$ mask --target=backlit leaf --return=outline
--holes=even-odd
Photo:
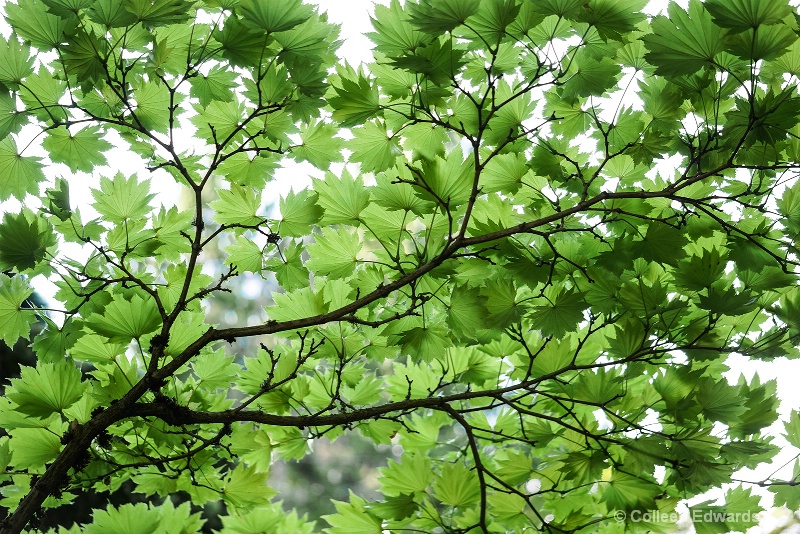
[[[12,196],[20,200],[24,199],[27,193],[36,194],[38,190],[38,184],[45,179],[39,157],[21,156],[13,138],[7,137],[0,141],[0,200],[5,200]]]
[[[327,228],[323,229],[322,236],[316,238],[316,242],[308,247],[310,258],[306,263],[306,267],[316,274],[326,275],[335,278],[340,278],[349,276],[355,268],[361,245],[356,234],[341,226],[338,230]]]
[[[21,378],[12,380],[12,391],[8,393],[8,397],[18,405],[18,410],[33,417],[46,417],[55,412],[62,413],[81,398],[88,384],[81,382],[81,373],[75,366],[64,359],[56,363],[39,363],[36,368],[24,367],[21,372]]]
[[[132,219],[137,219],[147,214],[150,210],[149,202],[155,196],[150,191],[149,181],[140,181],[134,176],[126,177],[121,173],[117,173],[113,179],[101,178],[100,189],[92,192],[96,202],[92,205],[100,214],[115,222],[120,222]]]
[[[667,75],[691,74],[714,61],[715,56],[724,50],[724,43],[722,39],[722,30],[713,23],[710,15],[698,0],[690,0],[687,13],[676,3],[669,4],[669,17],[658,15],[652,21],[653,34],[644,36],[643,40],[649,51],[645,57],[651,64],[655,65],[657,73]]]
[[[97,128],[85,128],[75,133],[70,132],[66,127],[50,130],[42,145],[49,151],[50,157],[54,162],[67,164],[73,172],[77,171],[90,172],[97,166],[106,164],[106,157],[104,153],[112,148],[112,145],[100,136],[101,130]]]
[[[119,295],[114,297],[113,301],[106,306],[102,315],[95,313],[88,318],[87,325],[93,331],[108,338],[112,341],[120,341],[125,343],[133,339],[138,339],[159,327],[161,320],[156,306],[152,299],[144,299],[138,295],[128,299]]]
[[[27,338],[30,332],[30,324],[36,320],[33,312],[21,310],[22,305],[33,292],[33,288],[31,288],[24,278],[18,276],[14,277],[9,277],[4,274],[0,274],[0,337],[9,347],[13,347],[19,338]]]

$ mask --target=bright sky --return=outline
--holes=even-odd
[[[341,34],[344,43],[339,51],[340,57],[346,58],[350,63],[368,62],[372,60],[371,51],[372,45],[365,33],[372,31],[369,15],[374,15],[374,4],[380,4],[389,5],[389,0],[309,0],[309,2],[319,6],[320,10],[328,13],[330,22],[342,25]]]

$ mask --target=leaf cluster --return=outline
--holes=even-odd
[[[318,524],[283,508],[268,482],[273,461],[313,455],[313,440],[356,432],[378,445],[399,445],[402,452],[378,472],[381,498],[370,502],[354,494],[321,519],[330,534],[413,530],[428,532],[646,532],[670,527],[614,519],[618,511],[673,511],[681,501],[725,486],[725,498],[699,505],[725,518],[713,532],[747,528],[734,512],[760,508],[749,486],[769,486],[778,505],[800,506],[797,459],[791,478],[739,481],[737,472],[767,462],[780,450],[766,430],[779,418],[775,381],[727,378],[732,355],[758,362],[797,358],[800,309],[797,238],[800,231],[798,19],[786,0],[695,0],[648,18],[643,0],[419,0],[374,7],[374,62],[357,68],[335,64],[338,28],[301,0],[266,2],[254,0],[21,0],[4,8],[13,32],[0,42],[0,201],[13,197],[26,205],[0,222],[0,336],[9,345],[30,334],[30,324],[54,311],[24,307],[36,275],[55,282],[57,314],[33,340],[36,360],[0,396],[0,505],[11,511],[0,532],[21,532],[40,509],[61,506],[81,492],[115,492],[126,479],[158,505],[132,504],[96,510],[92,523],[70,529],[199,532],[204,521],[190,508],[166,497],[184,494],[195,507],[224,502],[223,528],[238,532],[313,532]],[[210,311],[253,277],[270,284],[271,296],[246,323],[222,327]],[[313,166],[320,177],[277,198],[274,171],[289,162]],[[70,202],[68,185],[79,185],[88,172],[97,176],[90,221]],[[152,174],[110,171],[109,151],[121,143]],[[179,206],[158,206],[153,181],[173,181],[184,193]],[[799,445],[797,412],[784,425],[793,452]],[[21,143],[23,126],[40,132],[31,145]],[[67,242],[83,250],[78,258],[59,251]],[[50,183],[50,169],[65,175]]]

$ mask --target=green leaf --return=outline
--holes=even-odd
[[[687,13],[676,3],[670,3],[667,17],[660,15],[653,18],[652,25],[652,34],[645,35],[642,39],[649,51],[645,56],[648,62],[656,66],[656,73],[668,76],[691,74],[712,63],[717,55],[724,50],[724,42],[722,38],[722,30],[712,22],[711,16],[704,8],[699,0],[690,0]]]
[[[300,134],[301,144],[293,147],[291,151],[296,160],[307,161],[320,169],[327,170],[331,163],[343,161],[341,150],[344,144],[342,139],[334,137],[337,132],[336,128],[329,124],[319,121],[302,128]]]
[[[302,534],[313,534],[318,531],[315,527],[315,523],[307,521],[305,516],[299,517],[295,511],[288,513],[284,512],[280,501],[267,506],[261,506],[253,509],[246,514],[221,516],[223,531],[240,534],[253,534],[272,531]]]
[[[343,223],[357,225],[361,218],[361,213],[370,203],[370,194],[360,176],[354,178],[346,171],[339,177],[332,174],[327,174],[325,180],[314,180],[314,189],[319,195],[318,204],[325,212],[320,222],[322,225]]]
[[[200,75],[190,79],[190,96],[198,99],[201,106],[205,108],[214,101],[229,102],[233,100],[235,95],[233,90],[237,85],[235,72],[227,70],[221,66],[215,66],[209,72],[208,76]]]
[[[742,59],[755,61],[762,60],[773,60],[780,56],[794,43],[798,40],[798,36],[793,29],[782,24],[780,25],[762,26],[755,30],[749,29],[727,38],[728,50]]]
[[[11,463],[16,469],[28,469],[39,472],[49,463],[57,457],[62,448],[59,437],[52,429],[38,428],[18,428],[9,432],[15,446],[12,451]]]
[[[27,110],[41,120],[61,121],[67,119],[67,112],[61,101],[67,88],[67,83],[57,79],[45,68],[40,68],[38,73],[27,78],[20,88],[19,95]],[[15,114],[16,120],[24,119],[24,115]]]
[[[29,121],[25,113],[17,110],[17,103],[10,93],[0,92],[0,140],[4,140],[9,134],[18,133],[24,124]],[[24,96],[21,95],[21,99],[25,100]]]
[[[110,28],[117,28],[135,25],[137,21],[135,15],[129,11],[125,9],[125,3],[117,0],[95,0],[88,9],[88,16],[92,21]]]
[[[36,353],[40,361],[47,362],[56,362],[62,359],[71,347],[75,344],[76,338],[79,334],[76,322],[69,322],[60,328],[54,323],[46,317],[39,316],[39,320],[45,323],[46,327],[37,334],[31,347]]]
[[[579,21],[588,23],[596,29],[601,39],[612,39],[618,41],[626,41],[625,36],[636,29],[637,24],[647,19],[646,15],[640,11],[648,4],[648,0],[591,0],[583,4],[584,9],[580,10]]]
[[[310,233],[313,225],[319,222],[323,215],[323,210],[318,204],[318,197],[317,193],[304,189],[297,193],[290,191],[286,196],[281,198],[279,202],[281,217],[279,230],[282,237],[302,237]]]
[[[233,356],[228,356],[222,351],[214,351],[205,353],[192,360],[192,369],[202,387],[212,390],[220,389],[227,390],[240,367],[233,363]]]
[[[276,33],[275,40],[280,44],[279,59],[286,65],[291,76],[291,80],[297,87],[298,91],[302,94],[313,98],[322,97],[325,93],[328,87],[326,80],[327,73],[321,64],[335,62],[333,52],[338,44],[335,40],[339,32],[325,21],[325,17],[313,14],[292,29]],[[306,120],[311,121],[309,116]]]
[[[70,75],[81,81],[83,88],[87,91],[94,87],[94,82],[103,78],[105,73],[105,64],[103,59],[107,53],[108,44],[105,38],[100,38],[93,32],[88,32],[80,27],[68,42],[67,46],[62,49],[65,71]]]
[[[288,0],[280,2],[264,2],[257,0],[241,0],[236,9],[242,17],[242,21],[245,25],[271,33],[285,31],[290,29],[307,20],[313,12],[313,6],[303,4],[301,0]]]
[[[140,181],[134,176],[126,177],[121,173],[117,173],[112,180],[106,177],[101,178],[99,190],[93,190],[92,195],[95,200],[93,207],[102,215],[113,222],[121,222],[138,219],[146,216],[151,210],[149,203],[155,195],[150,193],[150,184],[148,180]]]
[[[405,453],[400,462],[390,460],[387,467],[380,469],[381,491],[388,496],[398,496],[402,494],[411,494],[425,491],[432,481],[431,460],[423,454],[411,454]]]
[[[209,330],[209,325],[204,322],[205,316],[199,312],[184,312],[179,315],[175,323],[168,341],[168,345],[164,350],[164,355],[175,357],[183,353],[183,351]]]
[[[65,32],[71,31],[75,26],[76,20],[57,16],[47,11],[45,5],[37,0],[22,0],[18,4],[8,3],[4,7],[8,21],[19,35],[33,46],[43,51],[49,50],[62,43]]]
[[[738,384],[740,395],[744,400],[743,405],[747,407],[747,411],[734,423],[730,424],[730,434],[734,437],[744,438],[756,433],[770,425],[778,419],[777,407],[780,402],[776,395],[776,382],[772,380],[761,383],[757,373],[748,385],[742,376]]]
[[[11,379],[12,389],[6,396],[18,405],[18,410],[27,415],[35,417],[47,417],[54,413],[62,413],[81,398],[87,387],[86,383],[81,382],[81,373],[76,367],[66,360],[62,360],[56,363],[38,363],[36,368],[23,367],[21,371],[21,379]]]
[[[114,362],[116,357],[124,353],[125,347],[120,343],[110,343],[107,338],[93,334],[87,334],[80,337],[74,345],[69,350],[69,354],[75,359],[92,363],[105,363]]]
[[[280,65],[272,64],[266,71],[261,74],[262,77],[257,84],[250,80],[245,79],[244,82],[246,89],[244,94],[252,101],[263,105],[271,103],[281,103],[285,102],[292,92],[293,88],[290,82],[287,69]]]
[[[64,163],[74,172],[81,171],[89,173],[97,166],[106,164],[106,157],[104,153],[112,148],[111,144],[100,136],[102,130],[98,127],[87,127],[73,134],[65,127],[60,127],[50,131],[42,143],[43,147],[49,152],[49,156],[52,161],[58,163]]]
[[[409,4],[408,9],[409,20],[413,26],[421,31],[438,35],[452,30],[465,22],[467,18],[476,13],[480,5],[480,0],[439,0],[435,2],[425,2]]]
[[[263,189],[267,182],[273,178],[273,172],[278,166],[277,162],[269,155],[262,152],[258,157],[249,158],[246,154],[238,153],[227,159],[219,166],[217,170],[224,175],[229,182],[251,187],[257,190]]]
[[[346,386],[343,389],[343,395],[347,402],[353,405],[368,405],[376,403],[380,400],[384,385],[383,381],[377,379],[371,375],[365,375],[354,387]]]
[[[180,101],[180,93],[171,95],[167,86],[162,83],[148,82],[135,85],[133,89],[133,96],[136,102],[136,107],[134,111],[137,123],[148,130],[164,133],[168,132],[172,121],[175,113],[171,111],[171,106],[177,106]]]
[[[273,271],[279,284],[286,290],[290,291],[308,286],[309,280],[309,271],[302,265],[301,256],[305,248],[298,242],[291,242],[282,252],[282,257],[275,258],[267,261],[264,267]]]
[[[370,513],[365,508],[365,501],[357,497],[351,493],[350,503],[338,501],[333,501],[337,512],[336,514],[323,515],[322,517],[331,527],[324,530],[329,534],[381,534],[384,532],[381,520]]]
[[[800,505],[800,485],[792,484],[794,485],[773,485],[768,488],[770,492],[774,494],[774,506],[785,506],[790,509],[797,509]],[[794,464],[792,480],[797,481],[800,477],[800,461],[796,460]]]
[[[222,496],[226,503],[237,509],[242,509],[246,510],[254,506],[267,504],[277,492],[267,485],[268,473],[258,472],[254,466],[248,467],[239,464],[230,474],[225,481]]]
[[[637,242],[634,246],[634,250],[646,260],[674,266],[678,261],[687,255],[683,247],[689,242],[688,237],[681,230],[674,228],[667,224],[653,222],[648,225],[642,240]]]
[[[218,224],[249,226],[255,226],[263,222],[265,218],[257,214],[261,205],[261,192],[256,192],[251,188],[232,184],[230,190],[219,189],[217,192],[220,198],[214,201],[210,205],[215,211],[213,218]]]
[[[401,495],[395,497],[387,498],[382,502],[370,503],[369,510],[380,518],[394,520],[398,521],[410,517],[418,508],[418,504],[414,502],[413,495]]]
[[[56,187],[45,192],[48,203],[47,212],[55,216],[61,221],[65,221],[71,218],[73,213],[70,206],[69,195],[69,189],[68,182],[62,178],[56,180]]]
[[[43,0],[44,3],[49,11],[62,17],[67,18],[73,14],[88,7],[92,4],[93,0]]]
[[[789,417],[789,420],[784,422],[784,427],[786,432],[784,435],[789,443],[794,446],[800,448],[800,413],[796,410],[792,410]]]
[[[489,314],[487,318],[490,325],[505,327],[514,322],[518,321],[524,311],[524,307],[517,301],[517,290],[514,284],[511,280],[500,280],[488,283],[485,287],[481,288],[481,294],[486,298],[485,305],[486,309]]]
[[[306,263],[306,267],[316,274],[329,276],[333,278],[345,278],[352,274],[358,261],[357,257],[361,249],[361,243],[357,235],[349,229],[340,226],[338,229],[324,228],[321,236],[317,237],[315,243],[308,246],[309,259]]]
[[[506,34],[506,30],[515,20],[519,14],[522,6],[513,0],[490,0],[481,2],[477,14],[473,15],[470,21],[470,27],[475,30],[477,34],[485,37],[491,42],[500,42]]]
[[[0,274],[0,337],[8,347],[13,347],[19,338],[28,338],[31,324],[37,320],[33,312],[20,310],[23,304],[34,291],[22,276],[9,277],[4,274]]]
[[[215,28],[212,35],[221,47],[223,56],[235,66],[249,68],[261,64],[263,57],[267,39],[263,31],[258,31],[247,26],[237,17],[227,17],[222,30]]]
[[[116,507],[110,506],[104,510],[96,510],[91,524],[86,526],[84,532],[91,534],[101,534],[109,532],[118,532],[122,534],[143,534],[147,532],[153,533],[162,531],[159,527],[161,519],[158,509],[151,508],[145,503],[129,504]]]
[[[383,171],[393,166],[396,160],[402,153],[398,140],[394,136],[389,136],[384,125],[375,122],[371,122],[362,127],[353,130],[354,138],[347,143],[347,148],[352,151],[350,160],[362,163],[361,168],[363,172],[378,172]]]
[[[609,510],[618,510],[629,511],[634,509],[645,510],[654,505],[654,499],[661,491],[658,485],[645,478],[621,472],[615,471],[599,499],[606,504]]]
[[[162,206],[152,219],[154,233],[153,238],[153,244],[158,248],[154,249],[165,258],[171,261],[178,261],[180,254],[190,252],[191,244],[187,238],[190,232],[195,215],[189,211],[181,211],[174,207],[167,210]]]
[[[699,298],[698,306],[717,314],[736,316],[746,314],[758,306],[754,296],[748,292],[744,292],[738,293],[734,288],[730,288],[724,291],[716,288],[710,288],[707,295],[700,295]]]
[[[377,51],[389,57],[394,57],[416,49],[422,45],[430,41],[430,37],[421,32],[414,29],[411,25],[406,23],[402,6],[398,0],[392,0],[389,6],[375,5],[375,17],[371,19],[376,31],[368,34],[369,38],[375,43]]]
[[[392,169],[376,176],[377,185],[371,189],[375,203],[389,210],[395,211],[399,210],[412,212],[416,214],[428,213],[432,212],[432,202],[422,200],[415,192],[415,188],[410,184],[413,180],[410,170],[405,167]]]
[[[304,288],[287,293],[272,294],[275,302],[274,306],[267,308],[267,312],[271,319],[277,321],[286,321],[319,315],[326,312],[327,308],[321,293],[315,293],[309,286]]]
[[[541,331],[543,335],[559,338],[568,332],[573,331],[584,318],[584,311],[586,304],[582,293],[571,290],[562,290],[557,292],[552,290],[546,304],[534,307],[530,317],[534,327]]]
[[[31,55],[30,47],[21,43],[13,36],[8,40],[0,36],[0,83],[4,84],[14,89],[18,84],[22,83],[25,78],[33,73],[33,63],[34,59]]]
[[[449,139],[447,131],[443,128],[423,123],[417,123],[407,127],[402,131],[404,148],[411,150],[416,153],[429,160],[439,156],[445,156],[445,147]]]
[[[148,26],[174,24],[190,21],[193,16],[193,9],[194,3],[190,0],[125,0],[125,9],[135,16],[137,20]]]
[[[765,75],[781,78],[784,73],[797,76],[800,72],[800,41],[795,41],[789,48],[787,52],[778,58],[764,64],[763,71]]]
[[[240,128],[244,112],[244,105],[236,100],[227,102],[213,100],[205,107],[198,110],[198,114],[190,119],[197,129],[200,136],[212,145],[225,145],[233,138]]]
[[[38,184],[45,179],[39,157],[24,157],[19,153],[15,141],[10,137],[0,140],[0,201],[7,200],[11,195],[19,200],[24,200],[26,194],[38,194]]]
[[[752,495],[750,488],[745,489],[740,485],[727,491],[725,495],[725,512],[731,516],[726,519],[726,525],[730,528],[740,532],[744,532],[759,523],[759,514],[765,509],[760,506],[760,495]]]
[[[743,401],[739,396],[738,388],[729,385],[726,380],[714,380],[709,378],[699,383],[696,393],[697,400],[701,407],[703,414],[708,418],[725,423],[733,422],[746,411]]]
[[[422,198],[429,199],[433,198],[448,204],[453,208],[467,201],[471,195],[474,176],[473,162],[470,158],[465,160],[460,150],[453,150],[444,158],[436,157],[433,162],[425,162],[422,173],[415,173],[416,182],[420,184],[416,191]]]
[[[674,272],[675,282],[681,287],[694,291],[699,291],[708,288],[723,276],[725,271],[726,259],[721,256],[719,250],[715,248],[709,251],[704,249],[701,256],[692,255],[688,261],[685,260],[678,263],[676,270]]]
[[[621,68],[616,61],[609,58],[603,58],[599,61],[592,58],[585,49],[576,53],[576,57],[567,82],[563,85],[562,97],[568,102],[576,102],[579,97],[585,97],[603,94],[616,85],[620,76]]]
[[[705,9],[712,15],[716,24],[724,28],[729,28],[737,32],[754,29],[764,25],[782,24],[784,18],[793,14],[793,9],[787,0],[777,0],[769,2],[763,2],[756,0],[707,0],[704,5]]]
[[[470,470],[460,463],[449,463],[444,466],[441,473],[436,479],[433,484],[434,494],[439,500],[445,504],[456,507],[467,507],[475,505],[478,501],[480,497],[480,488],[478,478],[475,470]]]
[[[238,424],[233,427],[232,440],[232,451],[243,459],[248,465],[252,465],[257,469],[263,471],[268,470],[272,463],[272,444],[269,436],[266,432],[255,425],[249,424]],[[222,350],[217,352],[222,355]],[[230,374],[227,381],[230,382]]]
[[[186,281],[188,277],[187,266],[183,263],[175,263],[167,267],[163,273],[166,285],[158,288],[158,294],[165,308],[169,309],[173,307],[177,304]],[[207,287],[214,280],[211,276],[199,273],[196,269],[192,274],[188,290],[188,295],[193,295]]]
[[[794,185],[785,189],[780,199],[777,199],[777,206],[779,211],[785,218],[790,231],[796,233],[800,232],[800,183],[795,183]]]
[[[409,354],[413,356],[415,360],[421,359],[428,360],[443,353],[452,343],[452,341],[447,334],[447,330],[439,325],[427,325],[423,326],[415,326],[404,331],[394,338],[390,338],[391,341],[395,341],[402,346],[402,354]]]
[[[596,451],[575,451],[567,455],[563,460],[565,468],[564,477],[580,483],[599,479],[606,464],[605,459],[602,454]]]
[[[139,339],[143,336],[156,330],[161,325],[161,319],[155,302],[150,298],[144,299],[138,295],[128,298],[121,295],[115,295],[112,302],[106,306],[102,314],[94,313],[88,317],[86,324],[93,331],[108,338],[111,342],[118,341],[126,343],[133,339]]]
[[[486,298],[479,294],[478,288],[467,288],[463,286],[455,286],[452,292],[448,309],[447,323],[456,335],[473,340],[476,333],[489,327],[487,320],[488,312],[486,308]]]
[[[15,269],[19,272],[37,268],[53,251],[56,241],[52,226],[42,217],[37,217],[26,210],[17,215],[6,213],[0,225],[0,271]]]
[[[493,158],[486,166],[484,171],[481,175],[481,185],[484,191],[489,192],[503,191],[516,192],[521,186],[523,179],[527,176],[530,171],[525,158],[522,154],[503,154]]]
[[[332,85],[336,95],[329,97],[328,102],[334,110],[333,119],[340,122],[343,127],[357,126],[376,115],[380,109],[378,87],[361,69],[357,72],[346,64],[337,68],[338,82],[334,81]]]
[[[542,0],[531,6],[535,11],[545,16],[556,16],[560,18],[565,18],[569,20],[576,20],[584,3],[579,0]]]
[[[531,368],[534,376],[539,376],[559,372],[573,363],[573,350],[572,345],[569,339],[552,341],[546,344],[543,349],[534,359]]]
[[[234,243],[225,249],[228,256],[224,263],[235,267],[238,272],[261,272],[264,253],[261,248],[249,238],[240,235]]]
[[[435,85],[443,86],[450,84],[464,63],[462,57],[464,53],[462,49],[454,48],[452,40],[447,40],[443,43],[439,40],[435,40],[429,45],[416,49],[413,55],[401,56],[393,59],[392,64],[395,66],[423,76]]]

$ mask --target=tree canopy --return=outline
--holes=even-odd
[[[635,511],[670,512],[687,499],[721,487],[725,496],[694,507],[718,513],[719,520],[696,524],[697,532],[743,531],[753,523],[738,512],[761,510],[753,484],[769,487],[776,504],[800,509],[800,463],[783,479],[739,481],[736,472],[768,462],[780,449],[764,430],[779,419],[773,381],[725,379],[731,354],[757,362],[797,357],[800,311],[797,238],[800,233],[800,44],[797,11],[785,0],[692,0],[654,17],[642,13],[646,0],[411,0],[374,7],[374,62],[359,67],[337,63],[338,27],[302,0],[18,0],[2,8],[13,32],[0,43],[0,200],[20,201],[0,222],[0,336],[10,346],[28,335],[36,320],[46,325],[31,341],[37,360],[6,387],[0,400],[0,506],[8,508],[0,533],[35,528],[37,515],[87,493],[110,493],[129,479],[148,502],[96,508],[90,524],[65,526],[57,532],[196,533],[203,527],[198,507],[222,500],[224,531],[350,534],[393,532],[637,532],[670,530],[670,523],[637,521]],[[313,441],[350,433],[403,449],[379,474],[381,500],[352,495],[316,524],[284,508],[268,482],[272,461],[314,455]],[[210,323],[207,311],[241,279],[272,281],[276,290],[257,318],[231,328]],[[278,198],[273,176],[292,161],[308,163],[325,175]],[[59,289],[48,308],[24,306],[38,275]],[[85,183],[89,174],[99,177],[91,208],[70,203],[69,190]],[[191,200],[187,209],[160,195],[153,182],[178,184]],[[122,147],[151,173],[131,173],[107,155]],[[800,413],[791,412],[783,439],[800,448]]]

